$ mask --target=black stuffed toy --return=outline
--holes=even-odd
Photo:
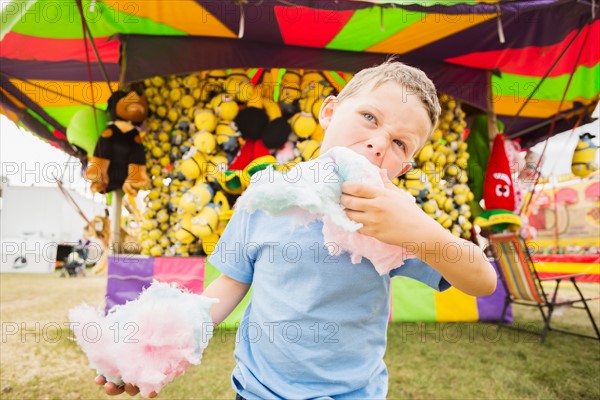
[[[139,127],[148,116],[148,105],[145,97],[133,91],[117,91],[112,94],[108,101],[108,110],[112,119],[97,142],[93,156],[89,160],[86,176],[92,183],[91,188],[92,192],[107,193],[121,187],[128,194],[135,196],[138,190],[148,188],[150,184],[150,179],[147,174],[145,153],[140,134]]]

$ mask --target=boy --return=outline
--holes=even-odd
[[[348,217],[364,225],[360,232],[390,244],[403,245],[422,260],[412,259],[381,277],[366,258],[359,264],[351,264],[348,254],[330,257],[322,235],[322,222],[315,221],[305,226],[293,226],[286,216],[269,216],[260,211],[249,214],[241,210],[235,212],[214,252],[208,260],[223,273],[202,294],[221,299],[211,310],[214,325],[220,324],[243,298],[252,283],[253,293],[237,334],[235,357],[237,364],[231,379],[238,399],[291,398],[385,398],[388,386],[387,370],[383,360],[389,311],[390,277],[399,275],[412,277],[438,290],[445,290],[451,285],[471,295],[489,295],[495,290],[496,274],[481,250],[472,244],[454,236],[429,217],[400,190],[388,180],[384,189],[344,182],[341,203],[346,208]],[[390,180],[410,169],[410,160],[425,143],[435,127],[440,110],[434,86],[423,72],[398,62],[389,61],[384,64],[358,72],[337,97],[329,96],[322,105],[319,121],[325,131],[321,153],[335,146],[344,146],[364,156],[386,172]],[[440,250],[452,246],[455,250],[450,260],[441,256]],[[106,393],[115,394],[124,391],[106,383]],[[137,389],[129,385],[124,389],[134,395]],[[103,378],[99,377],[97,383],[104,384]]]

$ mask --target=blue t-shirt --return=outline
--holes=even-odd
[[[252,295],[237,333],[234,356],[237,363],[232,376],[233,389],[246,399],[369,398],[386,398],[388,383],[387,370],[383,360],[386,344],[386,332],[389,316],[390,276],[400,275],[415,278],[438,290],[444,290],[450,286],[437,271],[416,259],[408,260],[403,266],[392,271],[390,275],[380,276],[370,262],[365,259],[359,264],[352,264],[348,255],[330,256],[323,241],[322,222],[315,221],[305,225],[295,225],[285,216],[272,217],[259,210],[251,214],[237,209],[208,261],[224,274],[240,282],[252,284]]]

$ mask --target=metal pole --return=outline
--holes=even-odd
[[[494,111],[494,106],[492,84],[492,75],[491,71],[487,71],[486,76],[486,85],[487,83],[486,91],[486,95],[487,105],[486,109],[487,119],[488,134],[490,147],[491,147],[496,135],[498,134],[496,115]]]
[[[123,193],[122,189],[116,189],[113,194],[112,213],[112,241],[113,239],[112,248],[112,254],[118,254],[122,252],[121,243],[121,221],[122,207]]]

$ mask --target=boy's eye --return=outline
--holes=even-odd
[[[403,141],[402,143],[402,141],[398,139],[394,139],[393,142],[398,146],[405,150],[406,150],[406,146],[405,145]]]
[[[368,120],[372,122],[376,122],[376,118],[371,114],[367,112],[366,112],[362,114],[364,115],[363,116]]]

